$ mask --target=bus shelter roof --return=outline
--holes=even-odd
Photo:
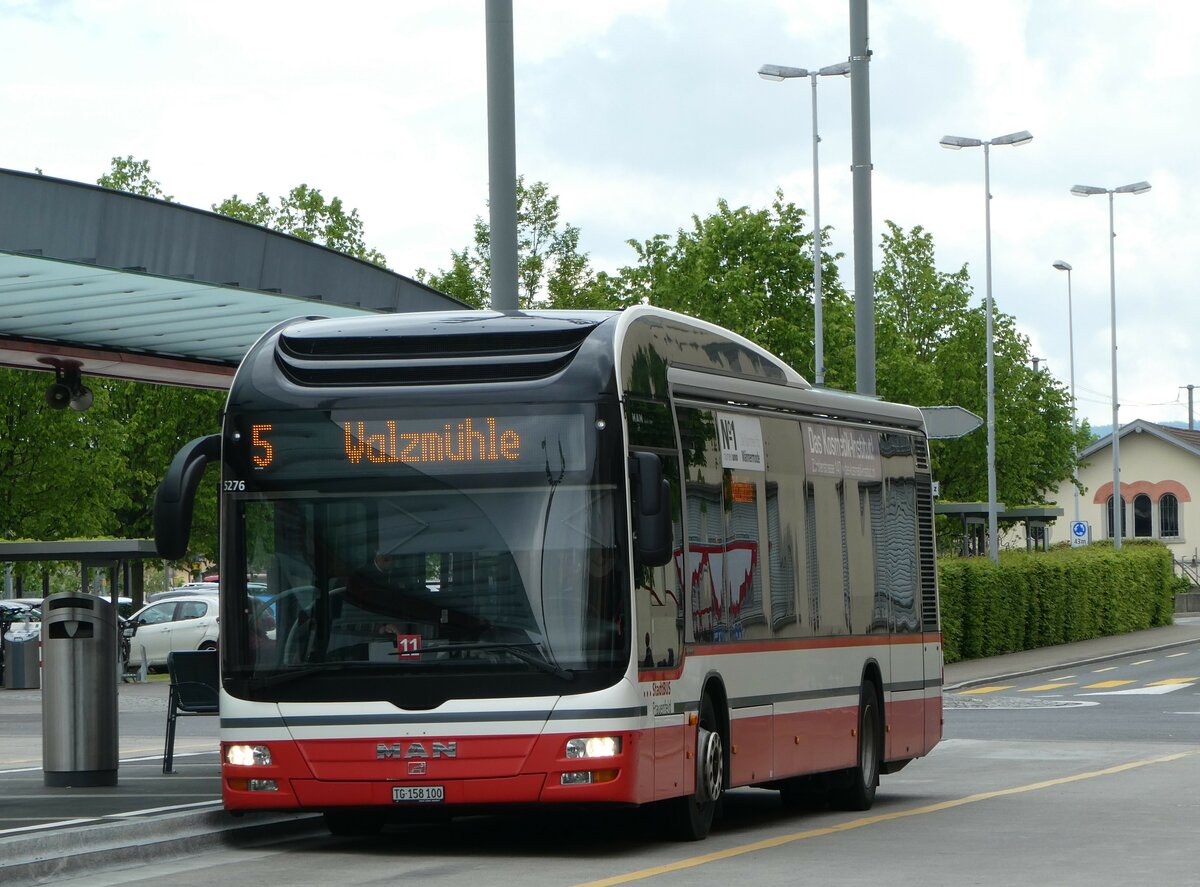
[[[41,175],[0,169],[0,306],[0,366],[51,371],[74,366],[86,375],[211,388],[227,388],[238,363],[259,336],[280,322],[300,316],[347,317],[375,313],[463,308],[460,302],[421,283],[370,263],[304,240],[210,212],[170,202]]]
[[[106,565],[121,561],[159,559],[154,541],[147,539],[118,539],[111,540],[26,541],[16,542],[0,542],[0,562],[78,561],[90,565]]]

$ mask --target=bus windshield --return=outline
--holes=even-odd
[[[544,477],[537,483],[515,484],[504,478],[492,485],[480,484],[373,494],[252,494],[237,500],[247,582],[236,594],[242,618],[226,624],[227,664],[259,688],[298,682],[322,671],[397,676],[536,671],[569,682],[577,671],[622,669],[629,655],[625,598],[616,582],[615,489],[586,483],[551,483]]]

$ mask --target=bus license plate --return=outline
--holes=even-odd
[[[429,786],[393,786],[392,795],[394,803],[439,803],[444,801],[444,786],[437,785]]]

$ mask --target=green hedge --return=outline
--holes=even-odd
[[[1119,552],[1106,543],[1077,548],[1057,548],[1049,552],[1002,551],[998,564],[987,558],[939,557],[939,585],[945,658],[947,663],[1128,632],[1172,623],[1175,585],[1170,552],[1159,543],[1125,543]]]

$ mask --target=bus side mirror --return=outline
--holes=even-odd
[[[157,490],[154,506],[154,530],[156,546],[159,556],[167,560],[179,560],[186,552],[190,535],[196,489],[208,463],[219,459],[221,440],[219,433],[191,440],[175,456]]]
[[[633,512],[634,552],[637,563],[652,567],[663,566],[670,562],[673,552],[671,513],[671,494],[669,482],[663,478],[661,462],[656,455],[648,453],[635,453],[630,457],[629,465],[631,488],[634,494]]]

